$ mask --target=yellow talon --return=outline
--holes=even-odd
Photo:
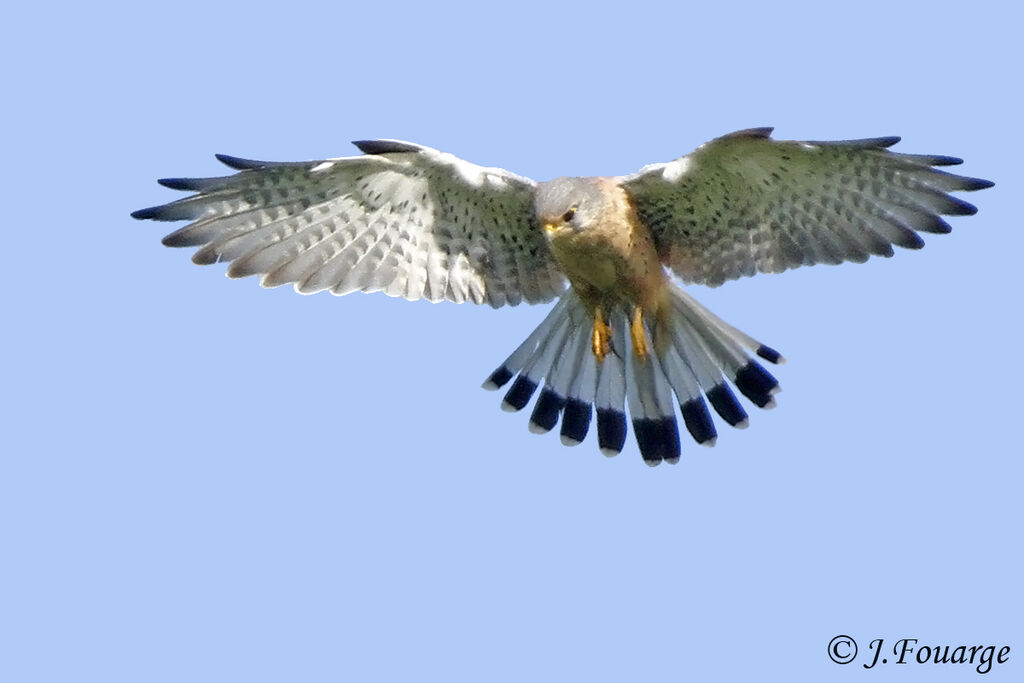
[[[638,306],[634,308],[631,326],[631,336],[635,354],[643,361],[646,357],[648,350],[643,325],[642,308]]]
[[[592,342],[592,350],[599,363],[603,361],[610,349],[611,330],[605,321],[601,309],[597,308],[595,312]]]

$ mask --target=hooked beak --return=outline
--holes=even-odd
[[[559,227],[556,223],[545,223],[543,227],[545,231],[549,234],[553,234],[558,231]]]

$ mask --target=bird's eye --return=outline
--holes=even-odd
[[[574,207],[568,210],[563,214],[562,218],[564,222],[570,222],[574,217],[576,213],[576,208]]]

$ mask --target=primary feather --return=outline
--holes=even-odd
[[[940,216],[974,214],[975,206],[947,194],[991,187],[990,181],[951,174],[932,167],[961,163],[955,157],[899,154],[888,151],[900,138],[890,137],[834,142],[775,141],[769,138],[770,129],[752,129],[717,138],[676,161],[650,165],[620,180],[635,203],[639,216],[652,233],[664,262],[685,282],[717,286],[730,279],[820,263],[862,262],[872,255],[892,256],[894,245],[915,249],[924,246],[918,232],[945,233],[951,228]]]

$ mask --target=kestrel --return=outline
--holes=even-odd
[[[820,263],[863,262],[873,255],[892,256],[894,245],[916,250],[924,245],[918,232],[949,233],[943,215],[973,215],[977,208],[949,194],[991,187],[990,182],[935,169],[961,163],[956,157],[890,153],[898,137],[829,142],[775,141],[767,127],[722,136],[673,161],[649,165],[628,176],[559,178],[542,184],[498,168],[484,168],[431,148],[392,139],[354,142],[363,155],[297,163],[260,162],[219,155],[217,159],[238,172],[227,177],[162,179],[161,185],[195,194],[170,203],[133,212],[133,218],[191,222],[163,238],[168,247],[199,247],[191,259],[198,264],[229,262],[228,277],[259,275],[265,288],[292,282],[299,293],[375,291],[412,300],[487,303],[494,307],[559,300],[541,324],[483,383],[492,391],[512,381],[501,407],[521,411],[543,382],[528,427],[543,434],[561,422],[562,443],[575,446],[584,440],[596,411],[598,444],[604,455],[615,455],[625,446],[627,400],[639,451],[648,465],[679,462],[680,444],[675,405],[695,442],[711,446],[718,435],[704,398],[728,425],[746,427],[748,416],[729,383],[759,408],[772,407],[779,384],[753,356],[778,364],[782,355],[719,319],[671,281],[670,272],[684,283],[717,286],[730,279]]]

